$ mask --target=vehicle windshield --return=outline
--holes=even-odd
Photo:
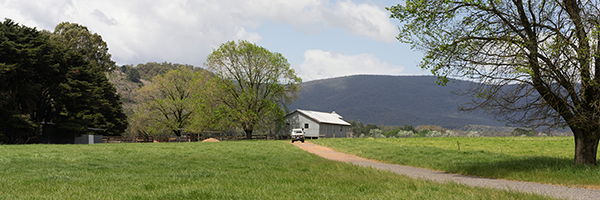
[[[295,131],[296,134],[302,134],[302,131]]]

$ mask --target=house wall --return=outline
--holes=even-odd
[[[318,123],[312,119],[307,117],[299,112],[296,112],[286,117],[286,135],[287,135],[291,134],[291,130],[293,129],[300,128],[304,128],[305,133],[305,137],[318,138],[319,136],[319,123]],[[309,128],[305,128],[307,123]]]
[[[342,137],[343,138],[347,137],[349,130],[349,126],[340,125],[328,124],[320,124],[320,128],[319,133],[321,136],[325,136],[327,138],[338,138]]]
[[[305,137],[310,138],[317,138],[321,136],[328,138],[334,138],[347,137],[349,132],[349,126],[342,125],[328,124],[320,124],[316,121],[299,112],[296,112],[291,114],[286,117],[286,125],[285,134],[287,135],[291,134],[291,129],[304,128],[305,133]],[[307,124],[309,128],[305,128]]]

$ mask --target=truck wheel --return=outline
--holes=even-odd
[[[304,139],[302,139],[301,142],[304,143]]]

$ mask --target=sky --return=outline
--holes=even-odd
[[[308,81],[360,74],[395,75],[421,75],[430,73],[417,67],[423,54],[396,40],[400,22],[396,19],[389,19],[389,12],[384,8],[401,3],[400,1],[380,0],[172,0],[0,0],[0,14],[22,25],[53,31],[55,26],[62,22],[78,23],[87,27],[91,32],[99,34],[108,45],[112,58],[118,65],[137,64],[151,62],[166,62],[186,64],[202,67],[208,55],[226,41],[248,40],[273,52],[281,52],[304,82]]]

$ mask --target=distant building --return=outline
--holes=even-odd
[[[86,144],[103,143],[103,135],[98,135],[79,134],[61,130],[57,128],[56,124],[47,122],[42,122],[42,133],[37,138],[37,143],[46,144]],[[94,128],[88,127],[87,130],[94,131],[101,131],[105,129]]]
[[[335,111],[331,113],[303,110],[298,109],[290,113],[285,116],[286,134],[291,134],[291,129],[302,128],[304,129],[306,138],[316,139],[320,137],[331,138],[343,138],[348,137],[349,132],[350,128],[350,124],[342,119],[342,116],[338,115]]]

